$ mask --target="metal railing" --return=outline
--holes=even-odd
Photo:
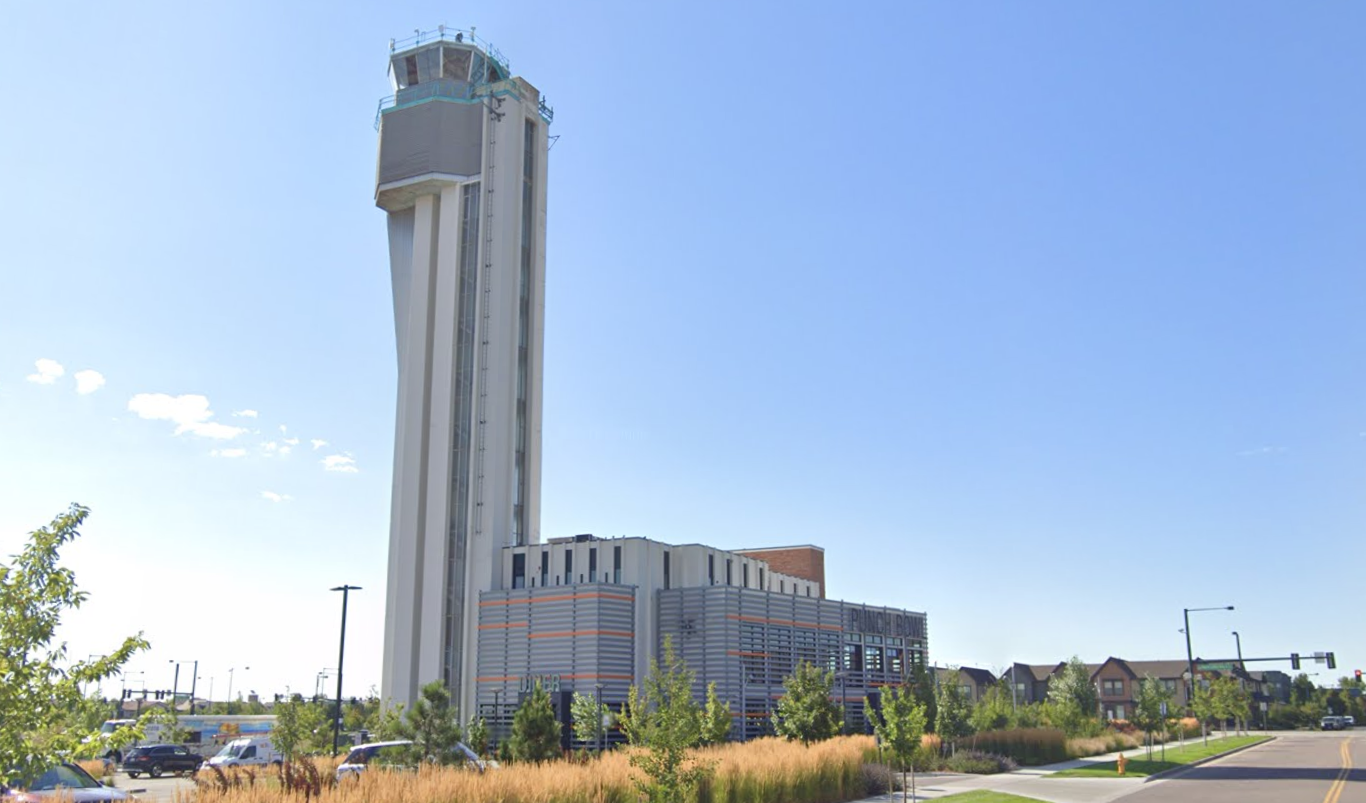
[[[379,131],[382,115],[387,111],[437,99],[466,103],[478,102],[488,94],[503,94],[487,90],[489,83],[481,81],[470,83],[447,80],[438,80],[428,83],[411,86],[379,100],[374,123],[375,129]],[[394,54],[435,42],[471,43],[481,49],[488,60],[492,62],[502,75],[511,76],[510,63],[494,45],[476,35],[473,27],[467,30],[440,25],[435,31],[415,30],[413,36],[401,40],[391,39],[389,45],[390,54]],[[554,111],[541,96],[537,110],[547,124],[553,123]]]
[[[415,30],[413,36],[400,40],[391,39],[389,49],[391,54],[408,50],[430,43],[447,41],[456,43],[469,42],[481,48],[489,59],[493,60],[504,73],[510,75],[510,63],[502,53],[489,42],[476,35],[473,27],[467,30],[447,27],[441,24],[435,31],[425,31]]]

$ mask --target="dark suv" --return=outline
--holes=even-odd
[[[164,773],[168,772],[176,774],[196,772],[205,761],[203,757],[177,745],[155,745],[132,749],[125,758],[120,768],[132,778],[137,778],[143,771],[152,778],[159,778]]]

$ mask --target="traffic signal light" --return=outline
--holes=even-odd
[[[1300,661],[1300,657],[1298,653],[1291,653],[1290,657],[1292,669],[1297,670],[1301,669]]]
[[[1333,652],[1326,652],[1326,660],[1328,669],[1335,669],[1336,665],[1335,656]]]
[[[1355,673],[1355,679],[1359,684],[1362,680],[1362,670],[1356,668]]]

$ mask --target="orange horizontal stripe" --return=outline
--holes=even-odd
[[[842,626],[836,625],[828,625],[760,617],[729,614],[726,618],[734,620],[761,623],[839,631],[843,630]]]
[[[531,634],[527,637],[531,639],[548,638],[590,636],[609,636],[629,638],[634,638],[634,633],[626,631],[592,630],[582,630],[580,631],[563,631]]]
[[[518,677],[512,676],[483,676],[481,677],[476,677],[476,682],[482,683],[491,682],[508,682],[520,680]]]
[[[479,603],[481,607],[488,606],[541,603],[545,602],[597,598],[627,601],[634,601],[633,596],[600,592],[569,594],[530,598],[484,601]]]
[[[513,623],[497,624],[487,624],[478,626],[478,630],[501,629],[529,626],[527,622],[511,622]]]

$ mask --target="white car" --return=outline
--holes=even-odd
[[[392,741],[362,744],[350,751],[336,770],[336,778],[339,782],[347,777],[357,777],[370,765],[401,769],[413,769],[409,749],[413,743],[409,740],[396,740]],[[466,767],[482,772],[489,765],[463,743],[457,743],[453,751]]]
[[[11,789],[0,784],[0,801],[7,803],[34,803],[38,801],[59,800],[75,803],[115,803],[137,799],[132,794],[143,790],[125,790],[106,786],[75,764],[62,763],[43,773],[23,790]]]

